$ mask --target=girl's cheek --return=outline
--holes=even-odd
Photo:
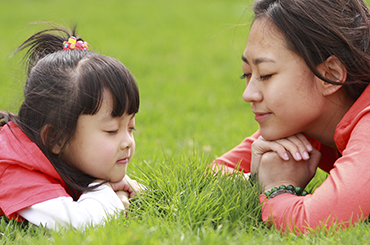
[[[115,155],[115,149],[110,142],[104,141],[99,141],[101,142],[97,143],[91,151],[91,156],[92,158],[99,158],[101,159],[108,158],[113,155]],[[96,160],[98,159],[95,159]]]
[[[115,149],[115,148],[108,144],[103,144],[105,145],[101,145],[101,147],[96,150],[100,151],[100,154],[104,156],[104,155],[108,156],[114,154],[116,152]]]

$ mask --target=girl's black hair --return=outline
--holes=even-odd
[[[64,147],[72,138],[75,133],[78,117],[83,114],[92,115],[96,114],[102,105],[104,92],[109,92],[113,101],[113,108],[111,113],[112,117],[121,117],[124,113],[135,114],[139,109],[139,94],[137,85],[134,78],[125,66],[116,59],[89,51],[73,50],[62,51],[63,47],[63,41],[67,41],[70,36],[76,36],[76,28],[70,30],[54,25],[49,29],[43,30],[33,35],[18,47],[17,52],[27,48],[25,59],[28,69],[28,77],[24,90],[24,101],[20,107],[18,115],[0,113],[0,118],[8,118],[19,126],[22,130],[42,151],[50,161],[61,177],[74,194],[88,190],[88,186],[95,178],[79,171],[72,167],[61,158],[61,154],[55,154],[51,151],[55,145],[60,145],[63,151]],[[43,129],[46,133],[44,138],[40,135]]]
[[[343,86],[349,97],[355,101],[359,97],[370,82],[370,51],[369,47],[370,37],[370,13],[365,3],[361,0],[256,0],[253,6],[254,13],[256,19],[266,18],[271,21],[281,30],[285,37],[288,48],[302,57],[308,66],[315,75],[326,82],[334,84],[342,85],[342,84],[324,78],[318,71],[316,67],[332,55],[336,56],[343,64],[347,71],[347,79],[343,84]]]

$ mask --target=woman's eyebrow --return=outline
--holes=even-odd
[[[243,54],[242,57],[242,61],[243,61],[248,64],[249,64],[249,63],[245,57],[244,56]]]
[[[254,65],[257,65],[264,62],[269,62],[274,63],[276,62],[272,59],[265,57],[260,57],[253,60],[253,62]],[[249,64],[249,63],[245,56],[242,56],[242,60],[246,63]]]

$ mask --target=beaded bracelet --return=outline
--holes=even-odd
[[[284,186],[286,185],[282,185],[279,187],[275,187],[273,188],[269,191],[264,192],[264,193],[268,199],[274,198],[275,197],[281,194],[290,193],[288,194],[293,194],[299,196],[304,196],[308,194],[308,192],[304,190],[300,187],[295,187],[292,185]]]

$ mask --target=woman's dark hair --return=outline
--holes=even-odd
[[[370,55],[369,51],[370,31],[369,19],[370,15],[366,4],[361,0],[256,0],[253,7],[256,19],[266,18],[273,22],[284,34],[288,48],[302,57],[315,75],[326,82],[334,84],[341,84],[327,79],[320,75],[316,67],[323,62],[329,57],[333,55],[339,59],[347,70],[347,79],[344,83],[344,88],[351,99],[356,100],[364,90],[370,81]]]
[[[17,124],[22,130],[43,152],[48,158],[56,170],[71,190],[81,192],[89,189],[87,185],[96,179],[79,171],[72,167],[61,158],[61,154],[55,154],[51,151],[56,144],[64,146],[70,141],[75,133],[78,117],[83,114],[92,115],[97,113],[102,104],[104,92],[109,92],[113,101],[113,108],[111,113],[112,117],[120,117],[126,112],[130,114],[137,113],[139,108],[139,92],[134,78],[122,63],[111,57],[100,55],[90,51],[72,50],[62,51],[64,42],[71,36],[76,36],[76,27],[71,31],[53,24],[53,28],[41,31],[32,36],[19,46],[16,52],[28,48],[25,58],[28,69],[28,77],[24,91],[24,101],[20,107],[18,115],[8,114],[9,119]],[[46,126],[46,136],[43,140],[40,133]],[[4,113],[0,113],[0,118],[5,116]]]

